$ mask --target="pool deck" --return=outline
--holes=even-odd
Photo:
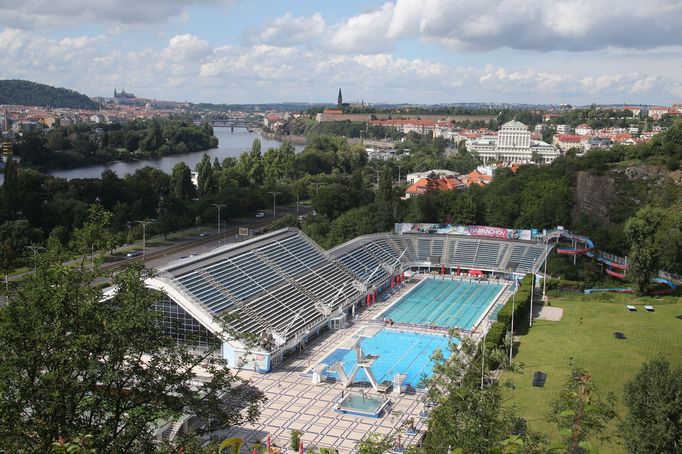
[[[343,388],[342,384],[325,382],[316,386],[312,384],[311,378],[303,374],[317,364],[331,352],[338,348],[361,327],[376,328],[376,322],[372,323],[375,318],[420,282],[414,280],[384,302],[378,302],[362,311],[355,323],[343,328],[326,332],[308,344],[306,350],[290,357],[272,372],[267,374],[239,373],[245,376],[251,376],[251,383],[263,391],[268,399],[263,408],[258,423],[214,434],[222,438],[241,437],[250,444],[258,440],[264,441],[269,433],[273,444],[283,447],[282,452],[298,452],[288,447],[291,430],[298,430],[304,433],[301,438],[305,448],[322,447],[334,448],[341,454],[357,452],[357,443],[368,434],[374,433],[380,436],[391,435],[394,439],[399,433],[403,446],[415,445],[426,429],[418,414],[424,409],[423,395],[419,394],[387,395],[391,400],[391,407],[381,419],[337,413],[334,408]],[[410,418],[414,418],[417,435],[407,435],[405,431]]]

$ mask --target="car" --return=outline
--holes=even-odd
[[[257,212],[259,213],[256,213],[255,217],[258,218],[262,218],[266,215],[262,212]]]
[[[304,220],[304,216],[303,215],[299,215],[298,217],[298,221],[302,221]]]
[[[210,236],[210,232],[203,232],[198,236],[202,237],[206,237]]]
[[[132,251],[127,253],[126,256],[129,257],[135,257],[143,255],[143,252],[139,250],[135,250],[137,251]]]
[[[179,259],[182,259],[180,260],[188,258],[190,256],[185,255],[184,256],[180,256]]]
[[[194,257],[198,255],[197,254],[196,252],[192,252],[191,254],[190,252],[190,257]]]

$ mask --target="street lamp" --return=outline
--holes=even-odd
[[[28,245],[30,246],[25,246],[25,248],[30,250],[33,251],[34,257],[34,273],[36,272],[37,268],[37,259],[38,251],[40,250],[45,251],[47,250],[43,247],[39,246]]]
[[[155,222],[154,220],[148,220],[144,219],[146,220],[139,220],[133,221],[138,224],[142,225],[143,231],[143,263],[145,262],[146,252],[146,226]]]
[[[273,191],[269,191],[268,193],[273,195],[273,221],[274,221],[276,213],[276,196],[280,194],[281,194],[281,192]]]
[[[221,220],[220,217],[221,208],[227,206],[224,204],[213,204],[211,205],[217,208],[218,218],[218,233],[217,231],[218,239],[218,243],[220,243]]]

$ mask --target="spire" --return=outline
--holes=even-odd
[[[338,97],[338,106],[341,106],[343,103],[342,93],[341,88],[339,88]]]

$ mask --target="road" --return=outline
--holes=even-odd
[[[168,263],[193,254],[201,254],[222,245],[235,242],[239,227],[247,227],[253,230],[269,227],[273,221],[272,210],[259,210],[265,215],[261,218],[257,218],[254,213],[252,217],[236,218],[225,223],[219,238],[216,229],[204,229],[194,228],[186,232],[195,232],[181,239],[165,241],[160,245],[152,245],[155,241],[162,240],[163,236],[148,238],[145,259],[146,268],[158,269]],[[114,249],[114,255],[108,256],[101,268],[107,271],[114,271],[133,261],[143,260],[141,256],[127,258],[126,253],[131,250],[131,246]],[[290,214],[297,214],[296,207],[278,207],[276,213],[277,218]],[[298,214],[304,216],[312,212],[312,207],[301,204]],[[31,271],[7,276],[9,281],[19,280]],[[138,241],[132,246],[136,249],[142,249],[142,242]],[[200,229],[209,234],[203,237],[199,235]]]

